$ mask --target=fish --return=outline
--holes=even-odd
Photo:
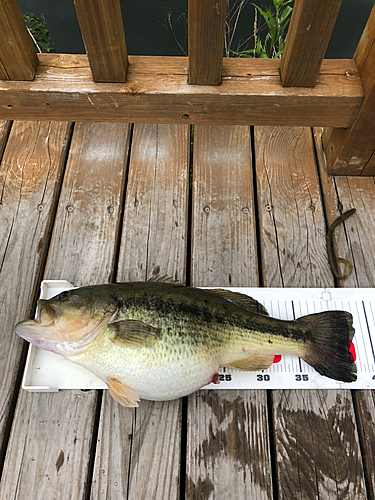
[[[66,290],[48,300],[38,299],[36,319],[19,322],[15,327],[15,333],[38,347],[58,354],[70,361],[84,366],[106,383],[113,398],[124,407],[136,407],[141,399],[157,401],[171,400],[186,396],[209,384],[219,382],[218,370],[223,366],[232,370],[255,371],[267,369],[272,365],[275,355],[298,355],[322,375],[344,382],[356,381],[356,367],[350,347],[354,334],[352,314],[345,311],[330,311],[307,315],[294,320],[282,320],[270,317],[263,305],[247,295],[223,289],[201,289],[155,279],[151,281],[95,285]]]

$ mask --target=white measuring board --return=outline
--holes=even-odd
[[[220,384],[209,384],[205,389],[303,389],[332,389],[337,388],[364,389],[375,389],[375,289],[368,288],[364,289],[282,288],[244,288],[222,287],[229,290],[246,294],[261,302],[267,309],[271,317],[290,320],[305,315],[328,310],[345,310],[352,313],[355,332],[353,341],[356,351],[357,381],[350,383],[339,382],[320,375],[300,358],[293,356],[282,356],[281,361],[272,365],[269,369],[257,372],[246,372],[224,369],[219,370]],[[52,392],[61,389],[103,389],[107,387],[100,379],[84,368],[74,364],[55,354],[30,345],[22,385],[25,390],[37,392]],[[74,288],[71,284],[65,281],[43,281],[41,285],[41,298],[50,298],[64,290]]]

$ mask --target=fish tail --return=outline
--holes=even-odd
[[[304,316],[296,320],[310,326],[312,334],[306,353],[303,359],[317,370],[320,374],[336,380],[347,382],[351,382],[357,380],[356,367],[353,356],[349,349],[354,335],[353,318],[350,313],[343,311],[328,311]]]

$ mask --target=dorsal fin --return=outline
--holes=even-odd
[[[153,276],[146,281],[149,282],[156,282],[167,283],[180,284],[180,282],[171,277],[166,275],[162,276],[160,274],[156,274],[158,275]]]
[[[209,289],[209,291],[213,292],[238,305],[250,311],[251,312],[264,315],[269,316],[269,314],[265,307],[259,302],[253,298],[241,293],[237,292],[233,292],[228,290],[222,289]]]

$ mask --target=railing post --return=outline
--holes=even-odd
[[[227,0],[188,0],[188,41],[189,73],[188,80],[189,84],[204,85],[219,85],[221,81],[222,65],[224,45],[225,27],[227,8]]]
[[[358,175],[375,176],[375,5],[371,13],[354,56],[356,62],[364,93],[363,103],[350,129],[326,129],[323,135],[323,140],[329,173],[333,175]],[[358,77],[355,73],[347,76]]]
[[[295,0],[295,4],[293,10],[290,24],[281,61],[280,71],[282,86],[288,87],[292,86],[299,87],[311,87],[315,86],[317,77],[332,33],[341,4],[341,0]]]
[[[0,79],[5,80],[33,80],[38,62],[34,47],[24,22],[23,17],[18,6],[17,0],[0,0]]]
[[[120,4],[119,0],[74,0],[75,7],[93,78],[94,82],[125,82],[127,74],[128,62],[122,19]]]

